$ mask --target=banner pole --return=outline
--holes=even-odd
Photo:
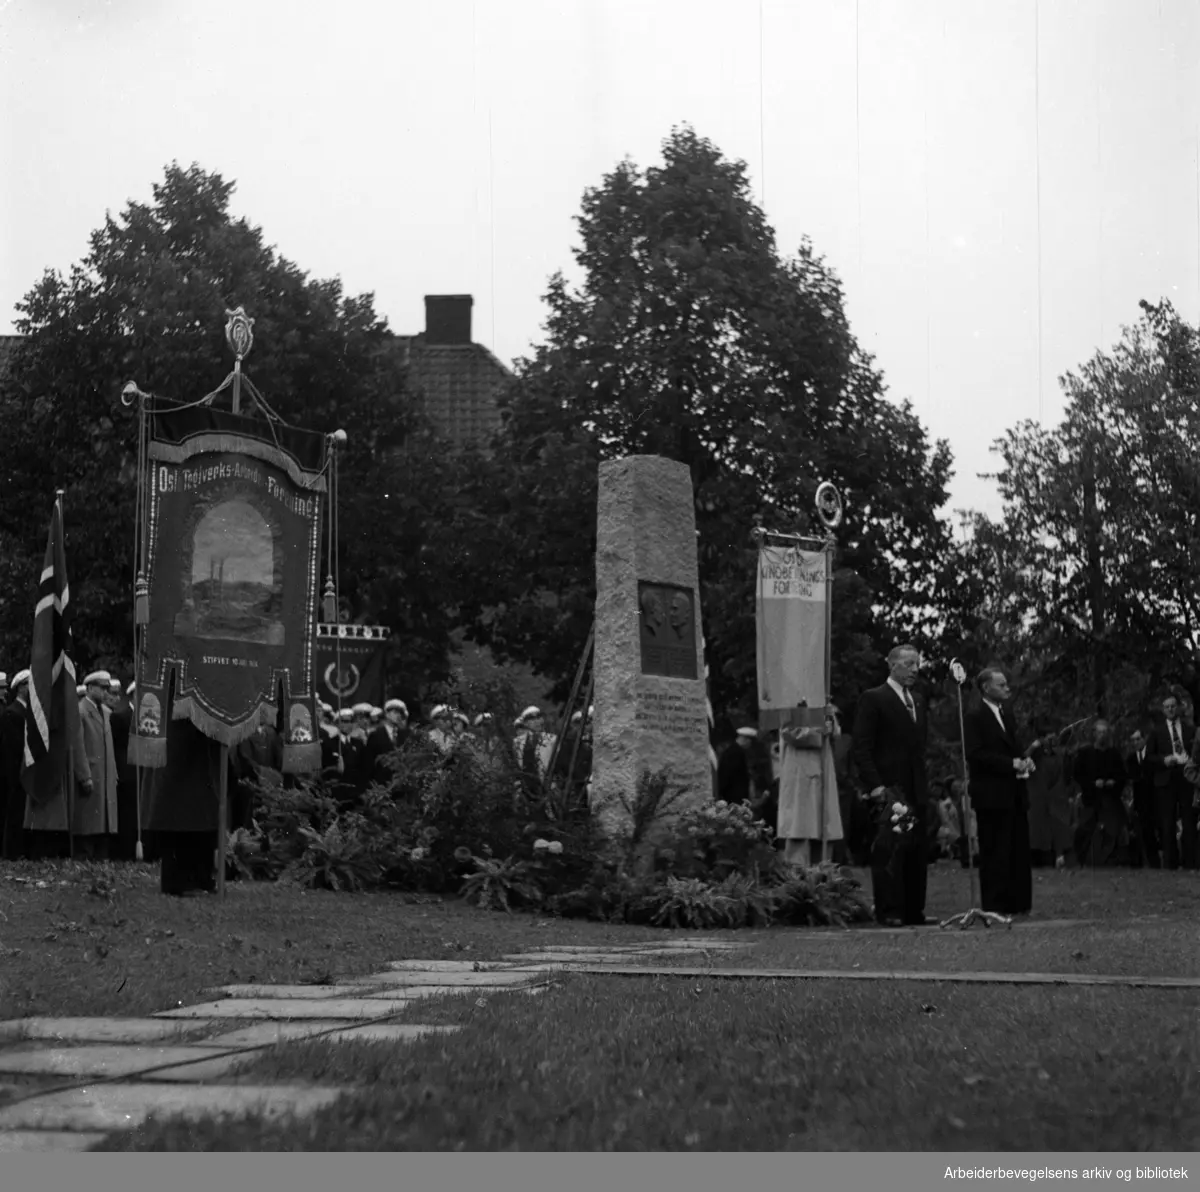
[[[828,818],[827,797],[828,769],[832,753],[832,735],[826,737],[825,732],[831,717],[832,694],[831,669],[832,597],[832,574],[834,541],[831,534],[825,542],[825,620],[824,649],[824,673],[825,705],[821,744],[821,796],[820,800],[821,820],[821,861],[828,860]]]
[[[63,785],[63,794],[69,857],[73,860],[75,856],[73,826],[74,772],[74,743],[69,732],[66,732],[66,773]],[[58,508],[58,532],[63,539],[59,544],[65,558],[65,489],[56,489],[56,504]],[[65,683],[64,699],[78,699],[75,692]]]
[[[221,742],[219,746],[218,807],[216,893],[223,897],[225,893],[226,861],[227,851],[227,806],[229,746]]]

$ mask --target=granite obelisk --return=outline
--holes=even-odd
[[[712,800],[712,781],[701,643],[701,616],[693,493],[690,472],[686,464],[656,456],[628,456],[599,465],[595,626],[595,721],[591,802],[599,826],[607,832],[619,830],[626,815],[621,797],[632,803],[641,774],[668,769],[673,786],[688,788],[675,810]]]

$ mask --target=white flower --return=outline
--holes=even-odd
[[[903,814],[906,809],[904,804],[898,802],[894,802],[892,808],[893,812],[897,814]]]
[[[563,853],[563,844],[559,841],[556,841],[548,843],[547,848],[550,853],[557,855]]]
[[[538,838],[533,845],[534,851],[550,848],[550,843],[544,839]]]
[[[412,850],[410,854],[411,861],[419,861],[423,859],[425,855],[425,849],[418,847]]]

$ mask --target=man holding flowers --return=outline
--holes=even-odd
[[[888,655],[889,674],[886,682],[861,695],[854,727],[852,752],[859,776],[875,808],[880,829],[876,842],[890,841],[890,847],[872,849],[872,882],[876,920],[883,924],[897,920],[907,925],[925,925],[928,846],[924,829],[928,796],[926,765],[927,715],[923,702],[912,693],[919,670],[921,656],[913,645],[896,646]]]

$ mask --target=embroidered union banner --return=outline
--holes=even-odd
[[[319,696],[336,708],[340,702],[343,707],[363,702],[378,706],[384,704],[386,659],[389,645],[389,630],[383,626],[320,623],[317,627],[316,680]]]
[[[761,725],[769,729],[796,719],[795,711],[802,702],[810,709],[824,709],[827,692],[825,664],[827,580],[827,555],[821,551],[807,551],[792,547],[764,545],[760,548],[756,588],[758,697]],[[814,722],[820,724],[823,718],[823,711]]]
[[[167,764],[167,721],[186,718],[210,739],[232,746],[252,735],[263,720],[279,726],[284,743],[283,768],[291,773],[319,769],[314,660],[322,517],[325,510],[327,437],[204,406],[154,413],[148,442],[147,540],[148,618],[137,660],[136,721],[129,745],[130,762],[155,768]]]

